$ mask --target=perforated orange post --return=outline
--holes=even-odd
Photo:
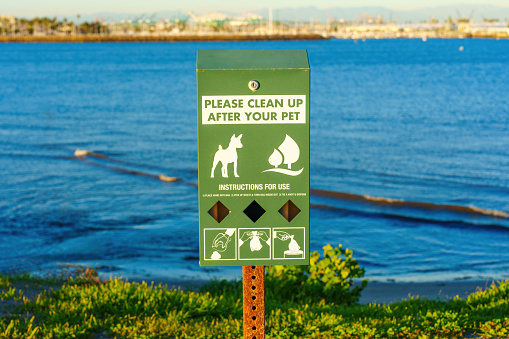
[[[264,266],[243,266],[243,315],[244,339],[265,339],[265,310],[264,287]]]

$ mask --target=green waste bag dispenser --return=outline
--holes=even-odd
[[[309,264],[309,106],[310,69],[306,50],[209,50],[197,51],[197,96],[199,213],[200,266],[303,265]]]

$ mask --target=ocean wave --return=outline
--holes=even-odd
[[[328,190],[312,188],[310,188],[310,194],[316,196],[332,198],[343,200],[356,201],[371,203],[381,206],[415,208],[425,210],[443,211],[466,214],[487,216],[498,219],[509,219],[509,213],[505,211],[481,208],[474,206],[469,206],[449,204],[440,204],[428,202],[412,201],[384,197],[380,197]],[[187,184],[197,187],[196,183],[186,182],[180,178],[175,176],[169,176],[162,174],[154,174],[115,166],[107,165],[87,159],[89,157],[107,160],[116,163],[121,163],[132,166],[143,167],[148,167],[142,164],[135,164],[115,159],[103,154],[85,150],[77,149],[74,153],[74,158],[90,165],[106,169],[125,174],[148,177],[165,182],[171,182],[182,181]],[[328,206],[326,205],[315,205],[315,209],[318,206]]]
[[[500,224],[496,224],[492,223],[488,224],[471,222],[467,220],[441,220],[437,218],[425,217],[413,216],[391,213],[374,212],[350,209],[333,206],[325,204],[317,204],[311,203],[310,208],[315,209],[326,210],[347,215],[353,214],[359,216],[363,216],[376,219],[380,218],[387,219],[397,220],[419,225],[426,224],[431,224],[449,228],[458,228],[463,229],[467,228],[500,230],[507,231],[509,230],[509,226],[505,226]]]
[[[75,157],[88,157],[100,159],[119,164],[129,166],[148,169],[153,170],[160,170],[165,171],[169,169],[160,166],[148,164],[135,163],[123,160],[118,159],[102,153],[81,149],[77,149],[73,152]]]
[[[106,165],[96,162],[91,161],[84,158],[83,155],[77,155],[75,158],[86,163],[93,166],[113,171],[120,173],[125,174],[140,176],[147,177],[165,182],[173,182],[181,180],[180,178],[168,176],[163,174],[153,174],[145,172],[128,169],[121,167]]]
[[[429,210],[439,210],[457,213],[463,213],[486,216],[503,219],[509,219],[509,213],[504,211],[498,210],[486,209],[473,206],[468,206],[448,204],[439,204],[427,202],[411,201],[381,197],[376,197],[367,195],[363,195],[319,189],[310,188],[310,195],[334,198],[343,200],[362,201],[381,205],[397,207],[408,207]]]

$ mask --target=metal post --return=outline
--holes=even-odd
[[[264,266],[243,266],[243,319],[244,339],[265,339],[265,320],[264,275]]]

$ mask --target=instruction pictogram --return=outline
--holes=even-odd
[[[270,259],[271,255],[271,235],[270,237],[271,230],[268,228],[264,229],[239,229],[239,239],[238,243],[239,249],[239,259]]]
[[[205,260],[236,260],[236,228],[222,229],[214,228],[216,229],[204,229],[204,246]]]
[[[305,227],[297,227],[295,228],[274,228],[273,232],[274,244],[274,259],[304,259],[306,251],[303,247],[305,243]]]

